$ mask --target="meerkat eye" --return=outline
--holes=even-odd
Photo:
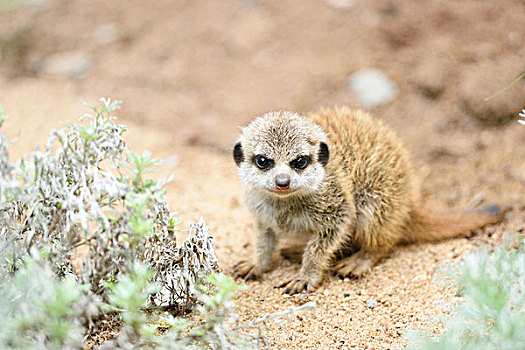
[[[301,170],[305,169],[308,165],[310,161],[310,158],[307,156],[301,156],[299,157],[291,162],[290,161],[290,166],[295,169],[300,170]]]
[[[265,157],[261,155],[258,155],[254,157],[254,163],[258,168],[262,170],[266,170],[274,166],[274,161]]]

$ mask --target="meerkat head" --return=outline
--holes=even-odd
[[[233,150],[233,157],[239,168],[240,177],[243,185],[262,194],[281,198],[294,195],[304,195],[317,191],[324,180],[325,174],[325,167],[329,158],[329,153],[325,134],[321,127],[294,113],[288,112],[271,112],[257,118],[244,128],[240,137]]]

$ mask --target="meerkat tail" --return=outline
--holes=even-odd
[[[454,214],[443,214],[443,215],[431,213],[424,210],[413,210],[411,217],[411,221],[409,229],[409,238],[411,242],[430,242],[458,236],[481,227],[499,222],[502,218],[502,210],[497,204],[490,204],[477,209]]]

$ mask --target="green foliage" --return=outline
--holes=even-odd
[[[138,243],[152,234],[154,230],[154,221],[146,217],[149,203],[151,199],[147,193],[129,192],[126,196],[125,201],[125,205],[133,210],[132,214],[128,217],[128,222],[133,235],[123,237],[130,243],[132,249],[134,249]]]
[[[0,105],[0,128],[3,124],[3,121],[4,123],[7,119],[7,117],[5,109]]]
[[[72,278],[65,278],[59,281],[50,267],[41,258],[35,259],[26,254],[20,267],[16,274],[11,274],[7,266],[10,259],[13,255],[13,250],[9,249],[7,244],[1,243],[0,247],[0,316],[2,323],[0,330],[0,349],[34,349],[37,344],[40,349],[57,349],[80,348],[85,330],[82,324],[82,311],[77,307],[85,297],[84,292],[86,288],[77,284]]]
[[[109,304],[108,309],[119,312],[125,325],[130,326],[136,336],[153,336],[155,329],[147,325],[148,318],[143,309],[147,305],[148,297],[160,289],[159,284],[150,282],[153,276],[153,272],[148,269],[146,265],[135,260],[127,275],[120,276],[118,283],[109,283],[110,294],[109,295]]]
[[[132,165],[126,163],[122,164],[127,167],[131,171],[132,177],[132,183],[136,191],[140,191],[140,188],[145,186],[146,188],[154,184],[150,181],[145,184],[143,182],[143,176],[148,172],[153,172],[155,171],[150,169],[152,166],[159,165],[160,161],[156,159],[150,159],[152,154],[148,151],[144,151],[142,156],[137,155],[134,151],[128,151],[130,156]]]
[[[525,279],[525,241],[521,237],[517,249],[511,249],[508,243],[505,247],[496,249],[492,254],[484,250],[468,255],[455,275],[459,291],[464,301],[457,309],[455,316],[447,322],[446,327],[441,336],[432,339],[422,335],[415,336],[408,349],[431,349],[435,350],[446,349],[478,350],[487,349],[525,349]]]
[[[199,285],[201,300],[203,301],[203,305],[199,307],[199,311],[206,321],[206,322],[191,331],[197,336],[205,337],[210,331],[220,329],[222,325],[226,322],[227,317],[231,316],[228,311],[233,307],[232,299],[236,298],[236,292],[247,289],[242,285],[237,285],[230,277],[220,274],[211,274],[206,280],[217,292],[213,293],[207,285],[203,284]]]

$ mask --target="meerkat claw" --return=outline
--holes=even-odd
[[[342,260],[334,266],[334,270],[337,275],[342,278],[349,277],[357,278],[361,277],[365,274],[374,266],[378,259],[378,258],[374,256],[363,251],[359,251],[353,255]]]
[[[313,292],[316,288],[318,283],[317,283],[309,277],[299,275],[285,282],[284,282],[277,286],[279,288],[284,288],[283,294],[293,295],[303,292]]]
[[[248,261],[244,260],[235,264],[233,269],[233,273],[234,277],[238,278],[242,278],[245,280],[254,280],[259,279],[260,275],[256,270],[254,264]]]

